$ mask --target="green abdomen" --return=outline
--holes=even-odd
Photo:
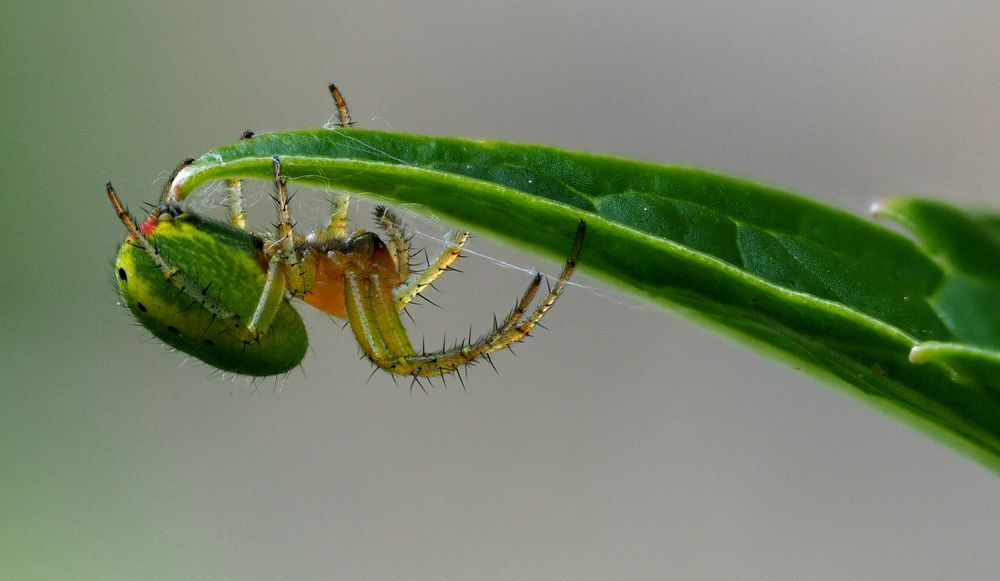
[[[221,370],[255,376],[264,376],[284,373],[300,363],[307,347],[307,337],[301,317],[287,301],[283,301],[272,324],[256,341],[247,342],[245,335],[233,330],[237,321],[219,319],[198,297],[200,292],[186,293],[167,278],[141,246],[126,241],[119,250],[116,261],[116,279],[123,300],[139,322],[164,342]],[[236,315],[243,324],[250,320],[262,291],[266,275],[252,237],[245,232],[190,215],[183,215],[173,220],[161,222],[149,238],[162,257],[207,292],[209,299]]]

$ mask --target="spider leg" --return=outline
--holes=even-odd
[[[342,128],[350,127],[355,123],[351,118],[348,106],[341,93],[335,84],[330,84],[328,88],[337,108],[336,116],[338,117],[338,121],[337,125]]]
[[[447,373],[481,358],[489,359],[489,354],[519,341],[527,336],[558,299],[572,275],[581,251],[585,232],[585,223],[580,220],[573,247],[558,280],[535,310],[524,316],[541,283],[541,276],[537,275],[513,310],[500,325],[474,342],[431,353],[416,353],[411,346],[391,292],[375,268],[366,271],[359,267],[348,270],[345,277],[346,309],[350,323],[359,344],[371,360],[379,367],[395,374],[427,377]]]
[[[282,266],[283,258],[280,254],[276,254],[270,259],[263,289],[259,298],[258,303],[247,327],[247,331],[252,339],[258,338],[260,334],[266,332],[278,312],[287,289],[287,283]]]
[[[330,218],[327,225],[322,229],[314,234],[318,240],[342,240],[346,238],[348,233],[348,216],[350,196],[344,193],[334,193],[332,200],[332,209]],[[336,114],[338,121],[337,125],[343,129],[355,124],[351,119],[348,107],[339,90],[333,83],[328,87],[337,109]]]
[[[385,242],[394,260],[400,280],[407,280],[410,276],[410,238],[404,226],[398,216],[386,206],[380,205],[375,208],[374,217],[378,225],[387,235]]]
[[[264,252],[269,258],[265,283],[248,327],[248,332],[254,337],[267,330],[276,315],[287,290],[295,297],[304,294],[306,287],[305,267],[301,256],[296,247],[296,237],[293,222],[289,208],[289,197],[286,187],[286,179],[282,173],[279,156],[274,156],[273,163],[275,194],[274,198],[279,219],[277,230],[276,239],[265,245]]]
[[[347,236],[348,226],[348,216],[350,204],[350,195],[338,192],[334,194],[332,201],[332,210],[330,219],[327,228],[328,235],[335,239],[341,239]]]
[[[281,163],[278,156],[273,156],[274,181],[276,193],[275,202],[280,220],[277,226],[277,237],[269,247],[265,247],[265,254],[271,258],[278,257],[283,268],[285,282],[284,287],[294,296],[301,296],[305,293],[307,286],[304,263],[301,256],[297,250],[296,234],[288,203],[290,199],[286,189],[286,180],[281,170]]]
[[[402,374],[413,374],[393,369],[395,360],[402,357],[415,355],[394,302],[390,286],[381,283],[379,274],[374,272],[358,272],[350,269],[345,276],[345,304],[349,322],[357,340],[362,349],[375,364],[385,369]]]
[[[167,179],[161,192],[160,201],[161,203],[166,202],[175,202],[177,201],[175,196],[171,194],[170,189],[174,180],[181,171],[195,161],[193,158],[188,158],[179,163]]]
[[[288,204],[290,198],[287,193],[285,177],[282,173],[280,160],[276,155],[273,159],[275,193],[274,198],[279,218],[276,237],[264,246],[264,253],[268,258],[268,266],[264,285],[254,311],[246,329],[251,341],[258,339],[261,333],[266,332],[276,315],[287,292],[300,297],[305,291],[306,281],[301,256],[297,251],[294,226]]]
[[[341,241],[347,238],[349,226],[348,221],[348,216],[350,205],[350,195],[343,193],[337,192],[332,194],[331,203],[331,214],[327,224],[309,234],[309,242]]]
[[[231,225],[241,229],[246,229],[246,217],[243,205],[241,180],[237,178],[227,180],[227,190],[226,197],[224,202],[227,208],[228,217]],[[247,140],[252,139],[254,135],[252,131],[246,131],[241,135],[241,140]]]
[[[434,260],[430,262],[426,268],[419,272],[412,275],[401,285],[395,289],[394,293],[397,309],[401,311],[417,296],[430,285],[454,263],[461,255],[462,249],[469,236],[469,232],[456,232],[451,241]]]
[[[410,236],[402,222],[392,210],[380,205],[375,208],[375,220],[387,235],[386,243],[392,253],[399,277],[404,283],[397,287],[394,292],[397,310],[401,311],[428,286],[432,284],[455,261],[460,257],[462,248],[469,236],[468,232],[459,232],[455,234],[452,241],[428,267],[417,273],[412,272],[410,261]]]
[[[243,208],[241,179],[228,179],[227,184],[226,197],[224,202],[227,208],[227,214],[231,225],[241,229],[246,229],[246,219],[245,212]]]

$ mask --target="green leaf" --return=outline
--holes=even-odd
[[[658,165],[543,146],[410,135],[354,129],[316,129],[262,135],[209,152],[179,174],[171,190],[179,200],[205,181],[226,178],[272,178],[271,157],[280,155],[286,176],[312,185],[367,193],[400,204],[415,205],[478,232],[488,232],[561,261],[570,247],[578,219],[585,218],[588,226],[581,268],[620,287],[691,314],[793,360],[819,375],[838,378],[872,403],[927,429],[1000,472],[1000,270],[1000,215],[967,212],[932,202],[904,199],[883,204],[880,213],[911,229],[918,242],[852,215],[776,189],[698,169]]]

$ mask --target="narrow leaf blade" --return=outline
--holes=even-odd
[[[319,186],[368,193],[395,203],[415,206],[480,232],[490,232],[560,260],[569,249],[578,218],[588,220],[588,235],[581,260],[582,269],[655,301],[676,307],[791,359],[818,374],[835,377],[856,389],[854,393],[923,427],[932,425],[937,436],[958,446],[1000,471],[1000,414],[994,378],[1000,376],[1000,316],[996,308],[1000,284],[989,265],[995,265],[1000,218],[914,202],[884,205],[883,213],[915,230],[919,243],[876,224],[780,190],[702,170],[661,165],[540,146],[411,135],[353,129],[315,129],[263,135],[209,152],[180,174],[171,189],[179,200],[205,181],[235,177],[271,179],[271,156],[279,155],[288,178]],[[973,261],[960,250],[972,238],[986,251]],[[950,350],[928,349],[911,362],[914,348],[937,345],[958,346]]]

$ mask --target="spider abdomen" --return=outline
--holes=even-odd
[[[143,231],[163,261],[183,275],[183,285],[171,280],[143,247],[127,239],[120,248],[115,262],[117,286],[124,302],[140,323],[165,343],[222,370],[256,376],[267,376],[286,372],[300,363],[307,347],[307,337],[303,322],[293,307],[284,298],[266,332],[249,337],[246,330],[264,286],[266,276],[260,253],[253,237],[246,232],[187,213],[171,218],[167,214],[157,222],[143,224]]]

